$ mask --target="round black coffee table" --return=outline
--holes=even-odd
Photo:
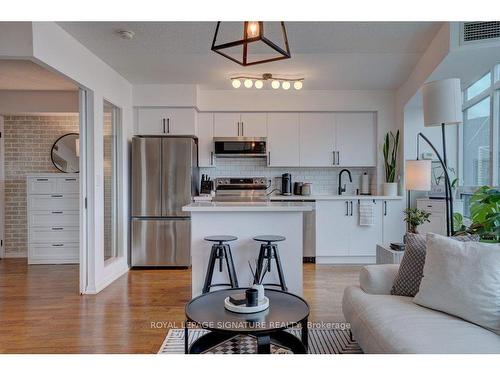
[[[201,295],[191,300],[186,306],[185,311],[186,315],[185,334],[185,353],[196,354],[202,353],[237,335],[249,335],[257,338],[257,353],[262,354],[269,354],[271,350],[271,343],[288,348],[294,353],[306,354],[308,345],[308,318],[310,310],[306,301],[299,296],[286,292],[276,290],[266,289],[265,294],[269,299],[270,305],[267,310],[253,314],[241,314],[228,311],[224,306],[224,299],[230,295],[244,292],[247,288],[237,288],[216,291]],[[188,343],[189,326],[191,323],[210,332],[200,337],[190,347]],[[301,339],[284,330],[301,324]]]

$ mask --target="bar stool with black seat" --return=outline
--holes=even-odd
[[[207,270],[204,285],[202,291],[203,294],[208,293],[212,287],[221,286],[228,286],[232,288],[238,288],[238,282],[230,246],[227,242],[235,241],[238,237],[223,235],[217,235],[215,236],[209,236],[204,238],[205,241],[211,242],[215,242],[212,246]],[[224,283],[212,284],[213,275],[217,260],[219,261],[219,272],[223,272],[223,262],[225,261],[227,268],[229,283]]]
[[[271,263],[274,258],[277,270],[280,283],[279,284],[273,283],[268,283],[263,286],[275,286],[280,287],[282,291],[287,291],[288,289],[286,285],[285,278],[279,255],[278,247],[276,242],[280,242],[286,240],[286,237],[277,235],[261,235],[253,237],[253,240],[261,243],[259,255],[257,263],[257,268],[256,275],[261,275],[264,270],[264,263],[267,259],[267,272],[271,272]]]

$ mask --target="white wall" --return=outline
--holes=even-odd
[[[133,102],[134,106],[164,106],[166,102],[170,106],[177,107],[196,107],[196,96],[197,90],[196,85],[184,84],[173,84],[169,85],[151,84],[133,85]]]
[[[75,113],[79,112],[79,106],[78,91],[46,91],[0,90],[0,114],[8,114],[12,115],[16,114],[37,113]]]
[[[32,26],[33,32],[33,57],[35,61],[50,69],[61,73],[79,85],[88,89],[93,104],[89,120],[91,131],[91,137],[88,149],[93,170],[93,174],[88,176],[91,188],[89,196],[89,205],[88,214],[93,225],[90,225],[89,242],[89,283],[86,293],[96,293],[127,271],[127,248],[122,249],[124,256],[108,264],[104,264],[103,250],[104,246],[103,229],[103,102],[104,98],[122,109],[122,136],[121,141],[123,162],[119,172],[124,185],[121,193],[123,209],[120,224],[122,231],[119,235],[124,239],[128,239],[128,189],[129,141],[133,130],[132,101],[132,87],[128,81],[92,53],[56,24],[52,22],[33,22]]]

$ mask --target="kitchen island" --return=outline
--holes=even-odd
[[[212,243],[205,241],[204,237],[216,235],[232,235],[238,237],[238,240],[230,243],[234,260],[239,286],[244,287],[251,285],[252,279],[248,263],[251,262],[254,268],[259,253],[260,243],[253,240],[253,236],[269,234],[286,236],[286,240],[278,243],[278,247],[287,285],[290,293],[302,295],[303,291],[302,261],[303,253],[303,213],[313,210],[312,205],[304,202],[197,202],[184,206],[183,211],[191,212],[191,249],[192,271],[192,298],[201,294]],[[224,266],[224,273],[214,272],[213,283],[221,283],[228,282],[227,272]],[[272,272],[265,277],[265,283],[277,283],[278,279],[274,262],[272,263]]]

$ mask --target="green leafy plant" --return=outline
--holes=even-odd
[[[396,165],[399,143],[399,129],[395,136],[391,131],[385,135],[385,140],[383,145],[383,149],[385,172],[385,178],[387,183],[394,183],[396,179]]]
[[[454,213],[454,222],[455,235],[466,234],[475,234],[479,235],[482,241],[493,242],[500,242],[500,190],[497,188],[492,188],[487,186],[483,186],[474,193],[471,198],[470,215],[471,223],[468,228],[464,223],[462,215],[458,213]]]
[[[421,225],[426,222],[430,222],[429,218],[432,214],[421,209],[413,208],[403,210],[405,214],[405,220],[409,225],[409,233],[418,233],[417,229],[419,225]]]

